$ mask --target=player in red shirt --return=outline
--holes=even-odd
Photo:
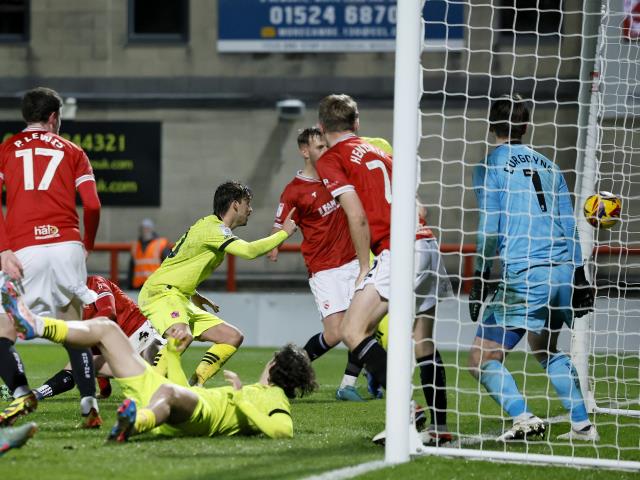
[[[87,286],[98,294],[95,302],[84,306],[82,320],[88,320],[99,317],[106,317],[117,323],[120,328],[128,338],[134,349],[138,353],[149,363],[153,362],[154,357],[164,342],[139,309],[137,305],[115,284],[109,280],[99,276],[92,275],[87,278]],[[72,389],[74,385],[74,381],[69,364],[61,370],[34,391],[39,400],[55,396]],[[111,390],[108,380],[112,375],[99,350],[95,349],[93,358],[96,371],[98,372],[102,398],[108,397]]]
[[[86,253],[92,249],[99,221],[100,205],[92,169],[88,159],[82,149],[58,135],[60,124],[61,97],[54,91],[46,88],[37,88],[27,92],[22,99],[22,115],[28,127],[0,144],[0,187],[6,186],[7,210],[5,219],[0,209],[0,256],[2,271],[11,278],[21,280],[27,291],[25,301],[37,314],[70,319],[79,317],[83,303],[93,303],[96,294],[86,287]],[[36,409],[37,402],[29,387],[19,358],[13,347],[16,334],[6,315],[2,314],[0,320],[0,375],[11,390],[15,399],[0,415],[0,425],[12,424],[19,416]],[[101,424],[95,394],[95,381],[90,350],[67,348],[81,397],[81,413],[85,417],[84,426],[95,427]],[[79,221],[76,209],[76,190],[79,194],[84,208],[84,238],[80,236]]]
[[[339,205],[323,185],[313,165],[326,149],[326,144],[322,134],[318,128],[306,128],[299,133],[297,141],[299,151],[304,160],[304,167],[283,190],[277,210],[272,234],[282,229],[282,225],[289,212],[295,208],[293,219],[299,227],[303,237],[301,250],[309,275],[309,284],[323,323],[323,331],[311,337],[304,347],[312,362],[341,342],[341,323],[352,296],[359,267],[349,233],[347,221]],[[336,393],[336,397],[342,400],[363,401],[354,386],[363,367],[350,353],[342,382]],[[277,261],[278,248],[267,254],[270,260]]]
[[[364,141],[356,135],[359,125],[359,116],[356,102],[348,95],[331,95],[321,100],[319,108],[319,124],[330,147],[318,161],[316,168],[326,187],[340,203],[347,218],[360,267],[355,294],[342,322],[342,340],[381,385],[386,386],[386,352],[372,335],[380,321],[388,310],[389,287],[392,157],[381,149]],[[452,295],[450,284],[440,258],[437,244],[430,230],[422,222],[416,236],[416,317],[414,325],[414,339],[416,343],[416,354],[426,402],[430,409],[432,424],[422,436],[424,443],[435,444],[451,440],[446,423],[446,387],[445,372],[440,355],[433,343],[433,325],[437,300]],[[369,248],[376,256],[372,266],[369,270]]]

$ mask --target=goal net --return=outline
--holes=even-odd
[[[435,447],[424,446],[410,425],[407,441],[389,427],[407,422],[387,406],[387,461],[403,461],[398,445],[412,454],[437,454],[506,461],[640,470],[640,0],[573,1],[517,0],[421,2],[399,2],[398,19],[408,7],[427,9],[437,3],[449,10],[463,8],[462,25],[455,14],[438,23],[422,19],[420,37],[424,39],[424,29],[464,29],[464,47],[436,52],[425,49],[413,58],[420,66],[419,96],[404,93],[406,105],[413,101],[419,120],[415,136],[419,165],[417,177],[398,178],[398,165],[409,157],[398,154],[399,139],[407,140],[406,111],[399,109],[401,85],[410,85],[414,74],[412,61],[399,53],[412,44],[398,33],[394,122],[394,197],[392,222],[398,230],[402,209],[411,208],[409,200],[397,198],[398,186],[417,181],[417,199],[428,211],[427,223],[437,236],[447,276],[454,286],[455,297],[437,304],[434,338],[446,369],[448,410],[447,425],[455,440]],[[512,426],[512,420],[468,370],[469,354],[479,325],[470,320],[468,296],[471,287],[479,211],[472,183],[473,169],[496,147],[488,123],[490,103],[505,95],[521,94],[528,102],[532,117],[523,141],[555,163],[563,173],[571,193],[587,274],[598,287],[594,312],[575,320],[574,329],[562,328],[557,347],[571,356],[590,417],[601,438],[596,442],[557,438],[571,430],[571,422],[546,372],[528,346],[526,334],[504,363],[533,413],[546,423],[546,435],[503,443],[496,439]],[[395,319],[404,311],[396,304],[407,300],[394,285],[394,267],[400,272],[399,262],[406,262],[406,252],[396,255],[392,230],[392,274],[388,401],[402,399],[393,389],[402,389],[392,358],[405,352]],[[621,221],[610,230],[596,230],[585,222],[581,207],[588,196],[599,191],[613,192],[623,200]],[[417,367],[412,374],[412,398],[421,405],[426,404]],[[495,260],[491,278],[497,283],[501,280],[500,262]]]

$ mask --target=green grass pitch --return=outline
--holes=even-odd
[[[334,400],[335,387],[342,375],[346,355],[344,351],[333,351],[315,363],[320,390],[308,398],[294,401],[292,406],[296,437],[291,440],[270,440],[262,437],[198,438],[163,439],[148,435],[137,437],[126,445],[106,445],[104,439],[114,419],[120,393],[116,387],[112,398],[100,403],[105,425],[100,431],[83,431],[75,428],[80,419],[76,391],[42,402],[38,411],[28,418],[39,424],[39,432],[24,448],[10,452],[0,459],[0,479],[161,479],[287,479],[300,478],[383,458],[383,449],[372,444],[369,439],[383,427],[384,401],[368,401],[364,403],[347,403]],[[546,475],[554,479],[612,479],[639,478],[631,473],[551,467],[536,467],[431,457],[421,457],[407,464],[368,473],[359,478],[458,478],[463,479],[484,478],[501,479],[526,478],[532,475],[532,468],[536,468],[535,477]],[[500,431],[503,425],[498,409],[488,397],[479,400],[477,383],[464,371],[449,368],[447,372],[449,385],[459,384],[460,394],[449,392],[449,406],[459,412],[449,416],[451,429],[463,432],[475,432],[479,423],[478,408],[483,412],[482,431],[488,437]],[[615,439],[623,446],[619,456],[626,460],[640,460],[639,420],[621,419],[599,415],[596,419],[605,446],[613,444]],[[36,386],[64,364],[66,353],[60,346],[20,345],[18,349],[23,357],[32,386]],[[539,367],[533,363],[525,365],[529,375],[525,384],[522,375],[516,375],[536,413],[548,417],[563,414],[559,402],[545,400],[547,384]],[[274,349],[242,348],[226,366],[237,372],[246,383],[254,382]],[[552,447],[540,444],[507,446],[507,450],[571,455],[571,447],[555,442]],[[614,457],[617,453],[612,447],[583,447],[575,449],[576,455]],[[203,349],[191,348],[184,356],[185,369],[190,372],[202,354]],[[466,365],[466,358],[444,353],[446,364]],[[523,369],[523,356],[515,354],[508,362],[512,370]],[[564,422],[551,426],[552,437],[567,430],[568,424]],[[490,440],[484,440],[483,448],[502,448]],[[473,449],[481,446],[470,437],[463,437]],[[222,384],[222,378],[212,380],[213,386]],[[362,383],[360,391],[367,391]]]

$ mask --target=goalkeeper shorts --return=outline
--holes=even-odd
[[[564,323],[571,327],[573,318],[571,302],[573,287],[573,265],[568,264],[560,265],[541,265],[514,272],[507,271],[484,314],[483,323],[493,314],[497,325],[509,328],[522,328],[528,331],[539,333],[549,324],[553,326],[560,326]]]

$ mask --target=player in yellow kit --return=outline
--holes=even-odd
[[[213,342],[213,346],[205,353],[190,380],[189,384],[200,386],[219,371],[223,364],[232,356],[243,341],[242,333],[236,328],[203,308],[208,305],[216,314],[220,308],[195,290],[223,261],[226,253],[248,259],[253,259],[267,253],[280,244],[296,231],[296,225],[291,218],[294,211],[290,212],[281,231],[270,236],[253,242],[245,242],[232,233],[235,228],[246,225],[252,210],[251,205],[252,191],[238,182],[229,181],[220,185],[214,194],[213,214],[203,217],[188,229],[159,268],[144,283],[138,301],[140,309],[156,330],[165,336],[177,338],[186,347],[194,340]],[[160,375],[166,375],[166,348],[162,348],[153,362]]]
[[[180,363],[180,354],[187,344],[170,336],[166,355],[169,379],[160,375],[135,352],[128,339],[115,323],[104,317],[83,321],[65,321],[36,316],[26,307],[14,282],[7,280],[2,286],[2,305],[14,323],[19,337],[25,339],[40,337],[75,347],[98,346],[127,398],[117,410],[117,422],[109,436],[109,440],[126,441],[130,435],[148,432],[172,436],[248,435],[262,433],[271,438],[289,438],[293,436],[293,426],[288,399],[310,393],[317,387],[310,361],[304,350],[290,344],[279,350],[267,364],[258,383],[243,386],[237,374],[225,370],[225,377],[232,386],[217,388],[188,387]]]

